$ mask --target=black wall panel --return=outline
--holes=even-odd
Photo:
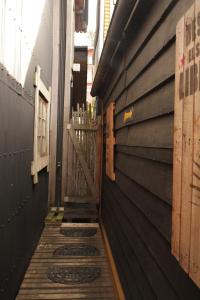
[[[130,20],[129,27],[122,43],[113,68],[111,67],[105,76],[104,86],[100,87],[105,112],[109,101],[115,101],[116,105],[115,118],[115,134],[116,138],[115,157],[115,166],[116,178],[115,182],[111,182],[105,175],[105,140],[104,146],[103,182],[102,191],[103,198],[102,203],[102,216],[108,235],[121,280],[128,300],[152,299],[167,300],[195,300],[200,299],[200,291],[179,265],[175,258],[171,254],[172,187],[173,148],[173,118],[174,96],[175,50],[175,30],[177,22],[192,4],[193,0],[165,0],[161,1],[153,1],[149,9],[145,10],[143,5],[146,1],[140,1],[139,7],[140,15],[136,15]],[[124,112],[129,110],[133,105],[134,115],[130,122],[123,123]],[[104,115],[104,130],[106,120]]]
[[[37,244],[43,225],[44,218],[47,212],[48,198],[48,173],[45,169],[39,173],[39,182],[35,187],[32,183],[31,172],[31,163],[33,159],[33,138],[34,116],[34,90],[33,83],[34,71],[37,64],[41,65],[42,71],[42,78],[47,86],[51,85],[52,44],[52,1],[47,0],[42,17],[42,20],[27,74],[25,85],[23,89],[7,72],[3,66],[0,66],[0,300],[14,300],[25,271],[27,267],[32,254]]]
[[[88,48],[86,47],[75,47],[74,52],[74,63],[76,64],[80,64],[80,71],[78,72],[74,71],[73,74],[73,89],[72,102],[72,106],[74,110],[77,110],[77,104],[79,104],[81,108],[82,106],[86,107],[86,100],[87,80],[87,64]]]
[[[62,158],[63,136],[63,121],[64,103],[63,98],[64,100],[65,82],[65,64],[66,42],[66,19],[67,7],[67,3],[65,0],[61,0],[60,3],[60,29],[59,36],[60,40],[59,55],[59,73],[58,96],[58,104],[57,127],[57,145],[56,164],[57,168],[56,169],[56,205],[59,206],[61,205],[61,195],[62,173]]]

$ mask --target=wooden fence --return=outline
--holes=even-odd
[[[92,118],[91,113],[87,110],[82,109],[78,107],[77,111],[73,111],[72,116],[71,122],[68,126],[67,138],[68,142],[67,165],[67,175],[66,194],[68,200],[71,197],[75,197],[91,199],[91,201],[98,201],[99,199],[100,176],[101,160],[101,120]]]

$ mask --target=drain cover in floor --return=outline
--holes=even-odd
[[[67,237],[89,237],[93,236],[97,233],[97,229],[95,228],[61,228],[60,231],[60,233]]]
[[[101,269],[98,267],[82,267],[84,266],[78,267],[69,267],[51,266],[47,271],[47,276],[51,281],[55,283],[68,284],[72,284],[87,283],[95,281],[101,274]]]
[[[69,245],[65,245],[58,248],[54,251],[53,255],[64,256],[98,256],[100,255],[100,251],[95,247],[90,245],[84,244],[67,244]]]

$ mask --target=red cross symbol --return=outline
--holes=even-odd
[[[183,55],[180,60],[180,66],[184,66],[185,62],[185,56]]]

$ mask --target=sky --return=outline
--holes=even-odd
[[[97,0],[89,0],[89,5],[88,20],[88,31],[94,31],[94,30],[96,26],[96,10]]]

